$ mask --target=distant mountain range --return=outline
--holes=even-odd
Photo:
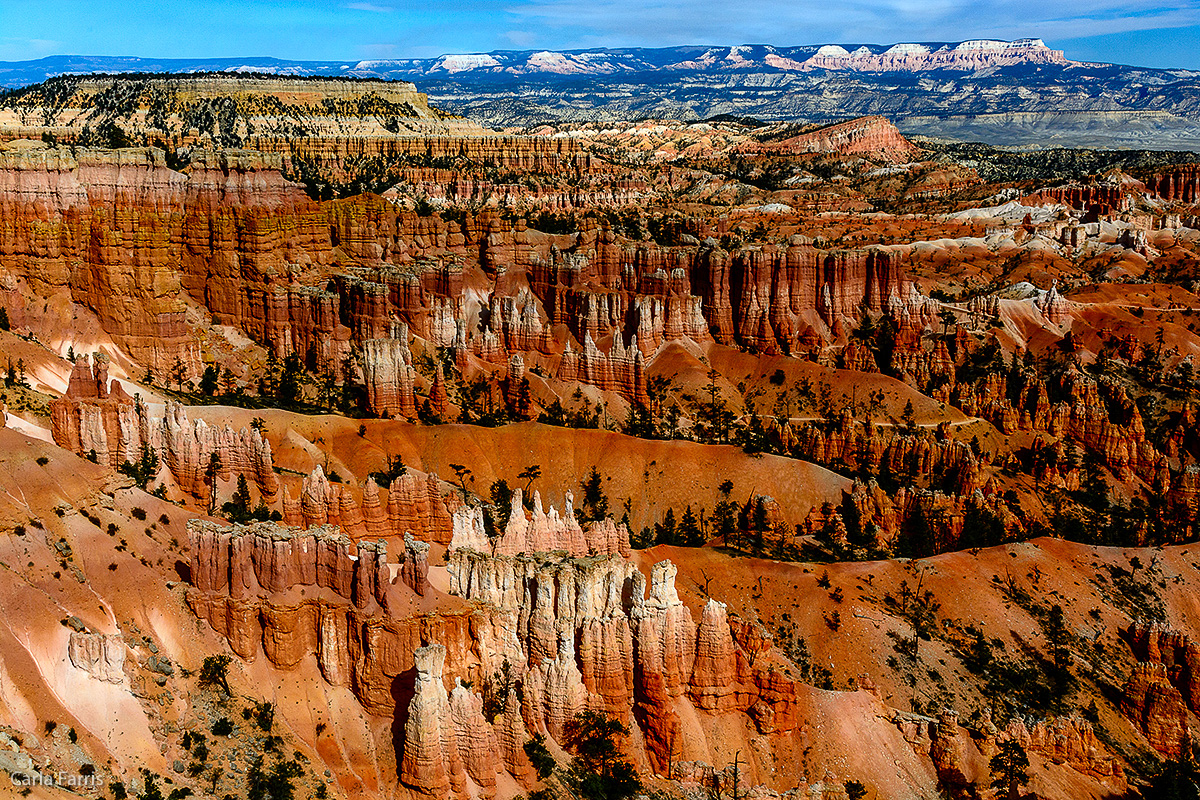
[[[885,45],[835,44],[778,47],[767,45],[743,45],[731,47],[696,46],[545,51],[500,51],[478,54],[451,54],[422,59],[365,60],[352,62],[287,60],[272,58],[192,59],[162,59],[98,56],[53,56],[32,61],[0,62],[0,87],[12,88],[34,84],[56,75],[102,72],[167,72],[226,71],[259,72],[304,76],[335,76],[410,80],[453,77],[464,79],[559,76],[563,77],[738,72],[765,70],[783,72],[821,70],[843,70],[869,72],[971,71],[1026,64],[1069,64],[1062,51],[1050,50],[1040,38],[1011,41],[975,40],[956,43],[930,43]]]
[[[726,113],[768,120],[826,121],[867,114],[883,114],[907,133],[1002,144],[1200,149],[1200,73],[1071,61],[1036,38],[1013,41],[974,40],[955,43],[833,44],[784,47],[761,45],[597,49],[562,51],[499,51],[482,54],[451,54],[434,58],[330,62],[266,58],[184,59],[90,56],[57,56],[22,62],[0,62],[0,87],[24,87],[56,75],[101,72],[166,72],[227,71],[414,81],[434,104],[496,127],[663,118],[699,120]]]

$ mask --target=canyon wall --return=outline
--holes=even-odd
[[[411,532],[424,541],[448,544],[451,540],[456,524],[452,516],[459,503],[455,494],[443,495],[437,476],[432,473],[424,474],[409,470],[394,478],[388,486],[381,488],[371,476],[367,478],[360,492],[352,492],[349,487],[329,480],[318,464],[303,480],[298,498],[293,497],[286,487],[283,492],[282,507],[283,520],[287,525],[303,528],[336,526],[353,539],[402,537]]]
[[[264,655],[278,669],[293,669],[305,655],[314,654],[327,681],[350,687],[369,713],[397,717],[403,734],[396,743],[400,782],[411,791],[430,796],[465,796],[464,777],[490,788],[501,770],[529,788],[535,779],[520,745],[538,733],[561,742],[567,721],[583,710],[603,711],[642,732],[629,743],[660,772],[674,761],[715,761],[699,719],[742,715],[766,742],[787,752],[803,727],[802,697],[813,689],[784,676],[785,661],[762,630],[730,617],[724,604],[709,599],[697,623],[675,591],[675,566],[666,561],[654,565],[648,580],[628,558],[627,531],[608,520],[582,528],[571,513],[544,512],[536,497],[532,517],[526,517],[518,494],[506,530],[489,541],[478,508],[456,510],[448,563],[449,593],[470,604],[460,609],[444,597],[435,613],[420,612],[420,595],[431,593],[425,549],[409,535],[402,564],[392,567],[382,542],[351,540],[332,528],[291,529],[270,523],[228,527],[196,521],[189,528],[193,555],[188,604],[248,660]],[[414,681],[407,705],[396,705],[395,680]],[[755,782],[774,780],[751,766]]]
[[[161,379],[179,366],[188,377],[198,375],[205,357],[193,343],[184,310],[188,302],[200,303],[216,322],[233,325],[280,359],[295,353],[312,369],[340,378],[351,355],[368,378],[369,410],[412,417],[415,405],[404,355],[374,341],[393,339],[398,325],[406,325],[414,338],[503,365],[516,353],[563,354],[559,377],[619,392],[632,402],[645,402],[639,359],[648,359],[666,342],[684,338],[744,346],[770,353],[799,353],[844,334],[864,313],[909,312],[919,324],[931,324],[938,308],[915,292],[895,253],[885,249],[822,251],[797,236],[786,247],[758,246],[725,252],[714,243],[669,247],[646,243],[625,244],[587,219],[576,234],[552,236],[500,218],[494,210],[439,216],[406,209],[373,194],[318,204],[285,177],[281,155],[244,150],[194,151],[182,173],[169,168],[162,152],[151,148],[108,151],[32,146],[0,153],[0,270],[5,282],[46,297],[59,290],[95,313],[117,344]],[[10,318],[47,337],[61,334],[16,291],[0,296]],[[524,160],[521,141],[499,140],[494,146]],[[561,324],[570,329],[571,341],[556,340],[550,329]]]
[[[278,495],[279,483],[274,467],[270,442],[256,429],[209,426],[204,420],[189,421],[185,407],[168,402],[160,415],[137,398],[130,398],[115,379],[108,380],[108,358],[99,353],[90,359],[83,355],[76,359],[65,394],[51,402],[51,433],[55,443],[83,457],[114,467],[139,464],[149,455],[159,467],[148,478],[160,478],[164,465],[181,490],[198,498],[209,497],[213,477],[210,473],[216,459],[215,477],[225,481],[241,474],[256,485],[264,501],[269,503]]]

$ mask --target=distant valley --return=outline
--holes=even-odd
[[[437,58],[333,62],[293,61],[268,58],[181,60],[110,57],[58,56],[33,61],[0,63],[0,87],[28,86],[54,75],[99,72],[261,72],[300,76],[334,76],[413,81],[439,107],[492,127],[531,127],[544,124],[663,119],[698,121],[721,115],[818,123],[871,114],[887,116],[906,134],[1005,146],[1200,149],[1200,73],[1074,61],[1035,38],[1010,42],[988,41],[883,45],[844,44],[785,47],[762,45],[608,49],[577,51],[501,51],[485,54],[448,54]]]

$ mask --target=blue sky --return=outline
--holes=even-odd
[[[317,0],[187,0],[178,3],[147,0],[0,0],[0,60],[22,60],[57,54],[118,55],[197,58],[264,55],[313,60],[351,60],[514,49],[701,44],[940,41],[982,38],[1042,37],[1072,58],[1200,69],[1200,0],[1163,3],[1138,0],[815,0],[642,0],[419,0],[346,0],[325,3]]]

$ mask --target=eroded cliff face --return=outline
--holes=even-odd
[[[814,689],[786,676],[789,664],[760,629],[729,616],[725,604],[710,599],[697,622],[675,591],[676,567],[667,560],[654,565],[648,580],[627,556],[627,531],[609,521],[581,528],[571,513],[544,512],[538,498],[528,519],[517,496],[507,528],[493,540],[486,538],[478,509],[458,508],[447,562],[448,598],[428,583],[427,546],[406,535],[403,562],[393,567],[383,541],[351,540],[332,527],[290,528],[268,523],[228,527],[197,521],[188,526],[193,553],[188,604],[246,660],[265,656],[277,669],[294,669],[305,656],[315,656],[327,682],[350,687],[368,713],[397,718],[396,760],[400,785],[421,795],[467,797],[469,784],[491,793],[501,771],[528,788],[537,781],[521,746],[536,733],[561,742],[566,723],[583,710],[604,711],[638,730],[626,745],[660,773],[683,761],[717,764],[725,749],[705,739],[729,724],[751,727],[769,748],[779,748],[774,775],[763,760],[749,768],[749,784],[791,785],[802,778],[786,757],[803,729],[802,699]]]
[[[302,528],[337,526],[347,535],[356,540],[365,537],[390,538],[412,533],[424,541],[448,544],[458,523],[451,516],[458,503],[455,494],[444,495],[438,477],[432,473],[424,474],[408,470],[385,487],[378,486],[373,478],[368,477],[360,492],[353,492],[345,485],[329,481],[321,466],[317,465],[302,481],[299,498],[292,497],[288,489],[283,490],[283,519],[286,524]]]
[[[149,454],[160,467],[164,465],[180,490],[199,498],[208,497],[212,486],[214,458],[217,480],[228,480],[240,475],[255,484],[265,503],[273,501],[280,490],[269,441],[256,429],[209,426],[204,420],[189,421],[185,407],[169,403],[160,412],[126,393],[118,381],[108,379],[108,358],[99,353],[91,359],[84,355],[77,359],[71,373],[66,393],[51,403],[51,433],[56,444],[77,454],[114,467],[139,464]],[[162,477],[161,468],[148,478]]]
[[[297,185],[282,179],[280,158],[251,151],[195,152],[185,174],[168,168],[163,152],[152,148],[116,150],[32,148],[0,152],[0,219],[5,220],[0,247],[0,269],[45,297],[66,289],[74,301],[96,313],[106,331],[138,361],[165,376],[179,357],[190,374],[199,368],[198,354],[187,333],[184,290],[215,314],[236,319],[253,338],[304,352],[311,346],[329,348],[338,331],[321,328],[321,293],[303,290],[293,301],[288,294],[289,266],[327,262],[330,248],[328,227],[320,224],[321,213]],[[19,306],[11,312],[30,317]]]
[[[168,169],[161,150],[98,151],[37,148],[0,153],[0,270],[31,288],[29,300],[62,292],[97,314],[105,330],[141,361],[158,369],[167,370],[177,356],[194,362],[187,336],[178,265],[178,221],[172,218],[185,199],[185,177]],[[9,297],[16,318],[41,316],[25,310],[25,297]]]
[[[1200,706],[1200,647],[1185,634],[1160,624],[1136,623],[1123,632],[1123,637],[1138,660],[1133,673],[1122,691],[1121,710],[1145,735],[1155,749],[1169,758],[1178,758],[1187,753],[1193,740],[1188,711],[1195,713]]]
[[[845,156],[869,154],[899,163],[912,160],[920,151],[899,132],[891,122],[881,116],[869,116],[827,126],[780,141],[767,143],[751,142],[738,146],[737,151],[746,153],[771,154],[836,153]]]
[[[370,411],[414,417],[413,377],[401,326],[432,347],[452,347],[460,361],[472,357],[503,366],[516,354],[548,356],[559,379],[588,383],[644,404],[646,363],[666,343],[684,339],[746,346],[768,353],[801,353],[844,334],[865,312],[912,312],[922,326],[931,322],[937,308],[914,291],[895,253],[881,249],[823,252],[798,236],[786,247],[766,246],[724,251],[713,242],[678,246],[624,243],[587,221],[572,235],[552,235],[528,228],[524,219],[506,223],[492,211],[458,215],[425,215],[372,195],[317,204],[283,175],[285,160],[276,154],[245,150],[193,151],[182,173],[168,168],[163,152],[151,148],[107,151],[32,146],[0,153],[0,267],[6,280],[45,296],[59,290],[95,313],[117,344],[160,376],[170,374],[179,359],[186,375],[197,376],[204,356],[192,340],[184,309],[189,301],[201,304],[215,321],[238,328],[278,358],[298,354],[310,369],[340,378],[351,355],[366,378]],[[11,317],[44,334],[55,322],[30,312],[18,291],[0,297]],[[515,139],[494,144],[519,153],[523,145]],[[571,331],[568,340],[551,332],[559,324]]]

